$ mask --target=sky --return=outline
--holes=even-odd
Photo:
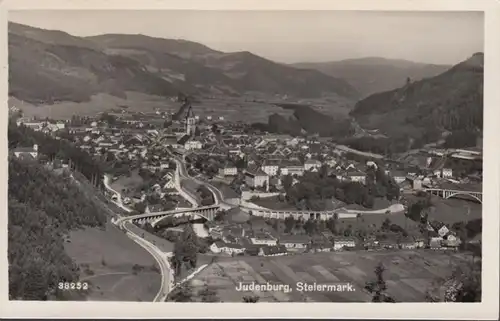
[[[25,10],[9,12],[9,20],[15,22],[46,29],[61,30],[76,36],[89,36],[109,33],[142,34],[157,37],[195,41],[224,52],[248,51],[275,61],[285,63],[334,61],[346,59],[368,57],[380,57],[438,64],[455,64],[466,59],[476,52],[484,51],[484,17],[482,12],[453,12],[349,11],[178,11],[166,10],[162,11],[72,10]]]

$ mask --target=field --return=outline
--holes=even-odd
[[[100,94],[93,96],[90,101],[78,103],[72,102],[62,102],[51,105],[43,105],[35,106],[21,101],[13,97],[9,98],[9,107],[14,106],[22,109],[25,116],[30,117],[38,116],[42,118],[47,117],[57,119],[70,119],[73,115],[88,116],[95,115],[100,112],[119,110],[126,108],[127,111],[132,111],[151,112],[157,110],[164,111],[175,112],[180,108],[180,103],[172,101],[169,98],[133,92],[126,92],[128,98],[124,99],[105,94]],[[204,117],[209,115],[216,119],[221,116],[230,121],[267,122],[268,116],[274,113],[285,115],[291,115],[291,111],[283,109],[272,104],[248,101],[240,97],[223,97],[215,99],[202,98],[199,102],[193,102],[193,110],[195,114]]]
[[[129,224],[128,223],[127,228],[134,233],[153,244],[157,247],[162,251],[166,253],[174,251],[173,250],[174,246],[172,243],[165,239],[157,236],[144,230],[133,224]]]
[[[322,253],[270,258],[254,257],[246,257],[239,259],[225,260],[214,263],[197,275],[192,283],[196,287],[205,284],[216,291],[220,299],[224,302],[241,302],[244,296],[256,295],[260,297],[259,302],[282,302],[286,301],[299,302],[366,302],[371,300],[371,295],[363,289],[365,282],[374,280],[374,268],[380,261],[387,269],[384,274],[388,289],[388,293],[394,296],[399,302],[423,302],[425,298],[425,292],[437,278],[448,276],[450,272],[450,264],[464,260],[459,254],[453,253],[449,254],[429,251],[399,251],[397,252],[361,252]],[[287,284],[291,286],[292,291],[288,293],[282,291],[260,292],[240,292],[235,290],[240,281],[245,284],[253,282],[260,284],[268,282],[272,284]],[[352,284],[354,291],[337,292],[333,291],[319,291],[301,292],[296,287],[297,282],[324,284]]]
[[[71,232],[69,242],[65,244],[65,249],[69,256],[79,265],[88,266],[88,272],[84,267],[81,280],[89,280],[91,292],[87,300],[108,301],[152,301],[159,289],[161,278],[156,261],[147,251],[134,242],[109,222],[103,230],[96,228],[89,228]],[[135,263],[145,268],[135,275],[132,269]]]
[[[280,201],[276,195],[271,197],[265,197],[250,201],[259,206],[260,206],[275,210],[291,210],[295,211],[298,209],[293,206],[289,204],[284,201]],[[391,204],[385,199],[377,198],[374,200],[374,204],[373,208],[364,208],[363,206],[355,204],[345,205],[347,206],[340,206],[347,209],[354,210],[367,211],[378,210],[387,208]],[[328,200],[324,200],[324,210],[333,210],[337,208],[332,201]]]
[[[132,190],[137,187],[143,184],[144,180],[142,178],[138,173],[138,170],[133,170],[135,171],[130,172],[130,176],[120,176],[116,181],[112,182],[111,186],[115,191],[120,192],[121,192],[126,189]]]
[[[432,203],[435,208],[429,215],[429,220],[437,220],[450,225],[456,222],[462,221],[466,221],[483,217],[482,216],[482,209],[480,204],[457,199],[449,199],[445,200],[436,196],[432,196]],[[350,225],[354,228],[359,228],[368,229],[374,225],[379,228],[384,220],[388,217],[392,223],[399,225],[409,231],[414,230],[418,230],[418,223],[406,218],[405,213],[398,213],[396,214],[367,214],[363,215],[359,218],[340,218],[337,226],[345,228]]]

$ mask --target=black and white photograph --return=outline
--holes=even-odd
[[[485,126],[485,11],[323,10],[117,10],[9,10],[7,14],[8,88],[8,193],[7,237],[8,301],[206,303],[484,303],[484,284],[492,281],[483,275],[483,244],[488,241],[483,225],[483,216],[498,216],[498,207],[483,213],[483,195],[498,200],[497,187],[488,190],[482,179],[499,172],[483,166],[483,154],[488,147]]]

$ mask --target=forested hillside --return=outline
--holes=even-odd
[[[70,230],[88,226],[102,226],[106,220],[105,214],[90,200],[83,195],[69,174],[58,174],[40,164],[40,160],[50,160],[56,158],[63,160],[73,159],[73,166],[90,180],[100,176],[100,165],[89,155],[63,139],[58,140],[23,126],[17,127],[12,121],[8,128],[9,149],[39,145],[39,160],[21,160],[11,155],[9,159],[8,202],[8,248],[9,270],[9,298],[27,300],[70,299],[67,292],[60,292],[57,288],[58,282],[78,280],[78,268],[64,251],[65,236]]]
[[[30,147],[36,144],[39,146],[39,152],[48,160],[52,160],[57,157],[60,160],[67,161],[71,160],[72,167],[82,174],[96,186],[102,185],[102,178],[105,168],[105,164],[99,162],[86,152],[80,149],[64,139],[58,139],[33,130],[22,125],[18,126],[11,121],[8,127],[8,139],[9,149],[19,147]]]
[[[269,117],[268,122],[264,129],[270,132],[288,134],[296,136],[300,135],[303,131],[309,134],[317,134],[321,136],[328,137],[344,138],[354,134],[355,131],[350,122],[347,118],[334,118],[319,112],[308,106],[296,104],[276,104],[285,109],[290,109],[294,111],[293,115],[294,116],[288,119],[281,115],[274,114]]]
[[[426,143],[435,142],[443,137],[443,133],[450,133],[462,136],[465,130],[473,138],[466,141],[473,141],[482,134],[483,122],[483,69],[484,57],[482,53],[477,53],[470,58],[435,77],[409,83],[398,89],[372,95],[365,99],[358,102],[351,114],[364,129],[377,129],[382,133],[394,140],[401,140],[398,144],[404,148],[417,148]]]
[[[8,249],[9,271],[9,298],[15,300],[29,300],[76,299],[68,296],[69,292],[63,292],[58,289],[58,283],[77,281],[79,277],[78,268],[72,260],[64,251],[65,236],[70,230],[88,226],[102,226],[106,220],[105,214],[91,201],[83,196],[69,175],[65,174],[58,175],[32,160],[20,160],[12,156],[9,160],[8,200]]]

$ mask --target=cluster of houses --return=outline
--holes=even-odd
[[[355,250],[423,249],[423,248],[436,250],[457,249],[461,243],[461,239],[442,222],[429,222],[427,238],[410,236],[392,235],[381,239],[371,236],[361,239],[351,236],[335,236],[328,231],[311,236],[304,234],[289,235],[258,231],[254,232],[249,226],[235,224],[210,228],[210,236],[216,240],[209,248],[213,253],[231,255],[276,256],[294,254],[306,252],[322,252]]]

